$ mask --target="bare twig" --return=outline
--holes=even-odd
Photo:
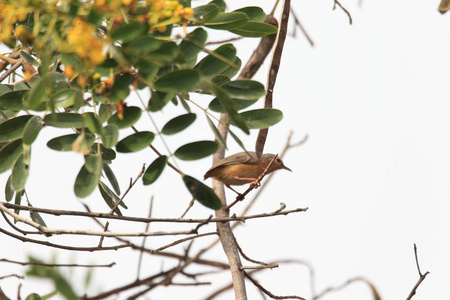
[[[0,202],[0,204],[5,206],[6,208],[23,210],[55,215],[64,215],[79,216],[95,218],[100,218],[147,223],[152,222],[182,223],[201,223],[210,222],[210,223],[235,221],[244,222],[247,220],[279,215],[286,215],[291,213],[302,212],[306,211],[309,208],[298,208],[290,210],[282,211],[277,210],[271,213],[265,213],[245,216],[245,215],[220,218],[194,219],[164,218],[146,218],[111,215],[104,213],[100,213],[73,211],[59,210],[47,209],[35,207],[23,206],[5,202]],[[271,174],[267,177],[270,178]]]
[[[109,214],[113,214],[117,208],[119,204],[123,201],[124,198],[135,184],[142,175],[144,174],[145,170],[145,164],[144,164],[141,169],[141,170],[134,180],[129,182],[131,183],[130,184],[127,189],[123,194],[119,200],[119,201],[116,202],[114,206],[109,213]]]
[[[192,198],[188,206],[184,212],[179,218],[179,219],[183,219],[188,212],[192,207],[194,204],[196,199],[194,198]]]
[[[280,25],[278,31],[274,52],[272,58],[271,66],[269,70],[267,84],[267,90],[264,104],[264,108],[273,108],[273,92],[277,77],[280,66],[284,45],[285,40],[287,35],[287,28],[290,12],[290,0],[284,0],[284,2],[280,19]],[[257,158],[260,159],[263,153],[264,147],[268,133],[268,128],[260,129],[258,135],[255,147],[255,150]]]
[[[98,248],[100,247],[79,247],[69,246],[51,243],[50,242],[37,240],[23,237],[12,233],[0,228],[0,232],[14,238],[24,242],[29,242],[31,243],[43,245],[49,247],[67,250],[78,251],[94,252],[94,251],[117,250],[122,248],[131,247],[130,245],[126,244],[104,247]]]
[[[24,60],[25,59],[21,58],[19,60],[6,71],[2,74],[0,76],[0,82],[1,82],[17,70],[22,64]]]
[[[183,231],[171,231],[163,232],[165,231],[153,232],[113,232],[82,230],[75,230],[53,229],[49,228],[38,223],[23,217],[9,210],[0,201],[0,210],[1,210],[8,214],[16,220],[22,222],[35,228],[42,232],[43,234],[58,235],[66,234],[73,235],[80,235],[103,236],[109,237],[120,236],[157,236],[170,235],[191,234],[195,233],[195,230]]]
[[[416,244],[414,244],[414,251],[416,264],[419,275],[419,279],[416,283],[406,299],[406,300],[410,300],[416,293],[417,289],[424,280],[429,273],[428,271],[423,274],[422,273],[420,269],[419,263],[418,259],[417,248]]]
[[[349,286],[350,284],[361,281],[367,284],[371,290],[374,298],[376,300],[381,300],[381,298],[374,285],[368,280],[362,277],[357,277],[350,279],[345,282],[339,286],[326,288],[325,290],[318,294],[312,297],[312,300],[316,300],[321,298],[325,296],[327,294],[331,292],[335,292],[343,289]]]
[[[305,298],[298,296],[292,295],[294,296],[278,296],[273,294],[262,286],[261,284],[247,273],[245,271],[245,276],[258,288],[268,296],[273,299],[297,299],[306,300]]]
[[[208,232],[210,233],[199,234],[195,236],[185,238],[177,240],[171,243],[161,247],[154,250],[153,249],[153,253],[156,253],[171,247],[187,241],[202,237],[207,236],[213,235],[217,235],[217,232]]]
[[[338,0],[334,0],[334,5],[333,9],[334,11],[336,9],[336,5],[338,5],[347,15],[348,16],[350,25],[352,25],[352,19],[351,15],[348,10],[344,8]]]
[[[20,279],[24,279],[24,276],[22,276],[15,274],[11,274],[9,275],[1,276],[0,279],[1,280],[8,278],[14,277]],[[0,298],[1,300],[1,296]]]
[[[144,251],[140,250],[139,251],[139,255],[137,271],[137,281],[140,277],[140,273],[142,262],[143,255]],[[152,195],[150,200],[150,204],[148,216],[149,218],[152,216],[153,206],[154,196]],[[144,248],[145,246],[146,241],[146,237],[144,237],[142,241],[141,247]],[[150,223],[147,223],[145,227],[145,231],[148,231]]]
[[[242,270],[263,269],[269,269],[278,268],[279,266],[279,264],[263,264],[265,265],[253,266],[245,266],[241,267]]]
[[[0,262],[4,262],[8,263],[17,264],[24,266],[33,265],[49,267],[105,267],[109,268],[115,265],[117,263],[113,262],[109,264],[98,265],[84,264],[50,264],[46,263],[30,262],[22,262],[5,259],[0,259]]]
[[[312,46],[314,46],[314,42],[300,21],[292,7],[291,6],[291,13],[294,18],[295,25],[299,27],[303,34],[310,44]],[[294,37],[295,35],[295,28],[297,27],[294,27]]]

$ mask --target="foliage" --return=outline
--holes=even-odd
[[[119,133],[129,129],[144,116],[143,111],[157,112],[169,105],[182,104],[188,113],[168,121],[162,129],[163,135],[175,135],[190,126],[197,116],[190,107],[196,94],[204,94],[213,96],[205,120],[217,137],[217,129],[211,120],[216,112],[227,112],[231,123],[248,135],[249,129],[269,127],[283,118],[278,110],[252,110],[241,113],[239,111],[253,104],[265,94],[264,85],[251,80],[232,80],[239,70],[241,63],[232,44],[224,44],[211,51],[205,48],[209,28],[251,37],[260,37],[277,32],[276,28],[264,23],[265,15],[259,7],[247,7],[231,12],[225,12],[225,2],[216,0],[191,9],[190,1],[139,0],[52,1],[40,0],[8,1],[0,5],[0,42],[12,49],[8,62],[23,64],[22,78],[10,77],[10,83],[0,85],[0,172],[12,171],[8,184],[12,193],[21,194],[25,188],[29,169],[32,164],[31,148],[40,131],[49,126],[72,129],[72,133],[54,137],[48,143],[49,148],[59,151],[70,151],[82,154],[85,159],[74,185],[74,194],[79,197],[87,197],[97,187],[107,203],[114,203],[120,192],[113,172],[109,166],[116,157],[116,152],[137,152],[149,146],[157,133],[149,131],[137,132],[119,140]],[[175,156],[185,160],[196,160],[216,152],[217,144],[213,141],[193,141],[176,149]],[[151,165],[144,178],[144,184],[153,183],[162,172],[168,160],[164,155]],[[209,188],[187,175],[181,173],[189,191],[194,195],[211,195]],[[152,94],[145,107],[128,106],[127,101],[133,91],[137,93],[148,88]],[[211,208],[220,207],[215,196],[209,201],[200,201]],[[2,64],[1,82],[12,75]],[[115,191],[110,190],[101,179],[103,172]],[[201,59],[197,58],[202,51],[208,54]],[[242,144],[236,134],[231,133],[238,143]],[[6,197],[11,200],[13,195]]]

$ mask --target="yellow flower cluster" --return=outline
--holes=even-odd
[[[193,11],[191,8],[185,7],[177,1],[159,0],[147,0],[147,4],[150,8],[149,19],[149,23],[152,28],[162,32],[166,30],[166,26],[174,23],[178,23],[189,18],[193,16]]]
[[[25,20],[27,16],[27,11],[23,8],[16,7],[12,5],[0,3],[0,41],[6,41],[10,38],[12,31],[12,24],[16,23],[16,22]]]
[[[75,18],[73,21],[73,26],[68,30],[67,37],[67,41],[73,48],[75,53],[83,60],[88,62],[92,66],[94,66],[102,63],[106,57],[104,50],[104,41],[96,34],[94,26],[79,18]]]

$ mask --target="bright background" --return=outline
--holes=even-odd
[[[309,207],[308,212],[250,221],[235,231],[241,246],[250,257],[268,262],[284,259],[307,260],[314,268],[317,293],[330,286],[336,286],[355,276],[362,276],[373,283],[384,299],[405,299],[419,277],[414,259],[413,244],[417,244],[422,272],[431,271],[413,299],[449,299],[450,259],[450,200],[450,144],[448,140],[450,125],[449,82],[450,16],[437,13],[438,1],[400,0],[365,0],[358,7],[358,0],[340,1],[352,14],[353,25],[349,25],[347,15],[338,7],[333,11],[333,0],[317,1],[296,0],[291,5],[316,44],[312,48],[297,28],[297,37],[288,37],[274,96],[274,106],[284,111],[284,120],[270,130],[266,152],[280,153],[290,130],[294,131],[293,141],[301,140],[307,133],[309,139],[304,145],[290,150],[284,160],[294,173],[279,171],[250,213],[270,212],[277,209],[282,201],[288,208]],[[41,134],[33,151],[32,167],[27,190],[33,206],[68,209],[82,209],[72,194],[74,179],[82,163],[82,156],[43,149],[53,135],[67,133],[61,130],[47,128]],[[25,243],[0,235],[0,257],[24,261],[29,254],[48,260],[56,254],[58,262],[95,263],[119,263],[113,269],[96,271],[89,295],[136,279],[137,254],[127,250],[97,253],[71,253]],[[180,179],[168,169],[154,186],[144,187],[139,183],[125,199],[130,209],[124,213],[133,216],[146,216],[151,195],[155,195],[153,216],[180,216],[190,199]],[[259,273],[254,276],[274,294],[310,297],[308,269],[300,265],[281,264],[279,268]],[[136,176],[143,163],[149,163],[156,157],[145,149],[137,157],[121,156],[111,166],[119,174],[122,190],[128,185],[129,178]],[[150,299],[202,299],[212,288],[207,287],[159,288]],[[213,137],[199,117],[194,127],[186,133],[167,140],[172,151],[184,142]],[[372,299],[370,289],[360,282],[341,291],[329,294],[325,299]],[[74,228],[99,229],[91,221],[44,216],[50,228]],[[200,179],[212,161],[208,158],[195,163],[179,162],[181,169]],[[159,259],[151,257],[144,260],[142,274],[146,275],[168,267],[176,261],[161,263]],[[32,291],[51,292],[51,286],[40,280],[33,283],[23,282],[22,297]],[[98,241],[82,237],[52,237],[51,241],[83,245],[95,246]],[[230,9],[253,5],[262,6],[268,12],[273,1],[229,1]],[[237,42],[238,54],[244,62],[254,49],[257,41]],[[12,298],[16,297],[18,280],[5,278],[0,284],[5,293]],[[0,276],[23,273],[24,267],[2,263]],[[95,211],[108,211],[97,194],[84,201]],[[145,226],[114,223],[109,229],[118,231],[143,230]],[[187,217],[207,217],[211,212],[197,204]],[[81,286],[85,269],[64,271]],[[206,258],[226,261],[221,248],[216,247]],[[148,239],[147,247],[154,248],[166,244],[172,239]],[[179,108],[176,112],[163,112],[154,117],[162,123],[183,110]],[[227,275],[203,277],[201,281],[220,280],[224,286],[230,281]],[[176,226],[151,224],[150,230],[169,230]],[[248,283],[250,299],[260,299],[259,293]],[[253,149],[255,134],[244,140],[248,149]],[[254,78],[265,83],[267,66]],[[238,146],[230,140],[229,154],[239,151]],[[195,249],[208,244],[211,239],[197,242]],[[243,204],[238,204],[233,211],[238,214]],[[4,173],[0,178],[2,187],[7,178]],[[233,299],[231,293],[219,299]],[[58,187],[49,188],[57,181]],[[222,38],[212,35],[214,41]]]

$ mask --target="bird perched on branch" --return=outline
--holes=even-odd
[[[257,158],[256,153],[252,151],[240,152],[222,159],[216,163],[205,173],[204,180],[208,178],[214,178],[223,183],[230,189],[240,195],[240,194],[231,187],[231,185],[243,185],[249,183],[255,188],[259,185],[257,181],[258,178],[264,171],[275,156],[274,154],[262,154],[260,162]],[[292,172],[289,168],[285,166],[280,158],[276,157],[266,174],[273,172],[280,169],[284,169]]]

